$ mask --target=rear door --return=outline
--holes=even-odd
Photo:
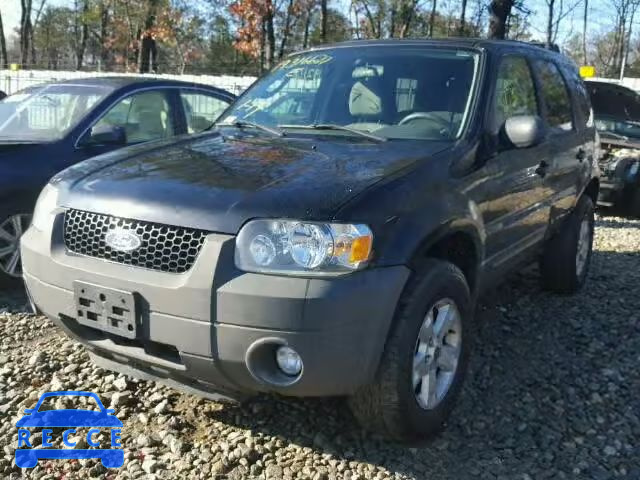
[[[500,147],[496,158],[488,160],[495,163],[495,177],[492,182],[493,197],[487,222],[487,261],[490,268],[501,267],[524,251],[534,246],[544,237],[549,217],[549,206],[545,199],[544,181],[538,172],[541,162],[546,158],[547,150],[544,142],[529,148],[518,148],[508,145],[504,136],[504,124],[508,118],[521,115],[541,116],[541,108],[529,62],[525,56],[509,54],[502,58],[498,68],[490,123],[494,135],[499,138]]]
[[[581,164],[588,164],[587,158],[589,153],[585,144],[585,131],[581,116],[577,112],[567,80],[556,63],[547,59],[534,59],[533,64],[543,105],[544,119],[547,129],[548,164],[543,171],[546,195],[551,206],[550,218],[553,222],[570,212],[574,205],[580,185],[580,172],[582,168]],[[579,123],[583,124],[579,129]]]

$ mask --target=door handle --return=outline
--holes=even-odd
[[[541,177],[545,177],[546,176],[549,165],[546,161],[542,160],[537,168],[536,167],[535,173]]]
[[[585,159],[587,155],[585,150],[583,148],[579,148],[576,155],[576,158],[581,162]]]

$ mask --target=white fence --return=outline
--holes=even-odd
[[[27,70],[12,71],[8,70],[0,70],[0,89],[6,93],[11,94],[24,88],[46,82],[66,80],[71,79],[104,76],[138,76],[171,79],[204,84],[213,86],[227,90],[237,95],[241,93],[255,81],[255,77],[243,76],[237,76],[189,75],[151,74],[118,73],[71,71]]]

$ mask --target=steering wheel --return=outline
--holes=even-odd
[[[404,125],[418,119],[428,120],[434,123],[438,123],[441,127],[449,124],[443,118],[435,117],[432,113],[428,112],[415,112],[406,116],[399,121],[397,125]]]

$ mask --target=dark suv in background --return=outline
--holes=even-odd
[[[600,167],[602,174],[599,206],[614,207],[627,214],[640,217],[640,94],[629,88],[617,84],[599,81],[587,81],[586,84],[590,95],[594,113],[596,127],[599,133],[602,153],[600,157]]]
[[[595,134],[587,92],[575,66],[560,54],[522,43],[476,40],[350,42],[292,55],[256,83],[223,115],[214,130],[194,137],[153,143],[104,155],[70,168],[55,177],[40,195],[32,225],[22,239],[25,281],[35,306],[87,347],[94,361],[108,369],[237,398],[265,390],[291,396],[346,396],[361,424],[400,441],[414,442],[441,430],[460,390],[474,337],[474,304],[479,293],[523,265],[539,260],[543,286],[558,292],[573,293],[584,284],[592,249],[594,209],[599,187],[595,163]]]

